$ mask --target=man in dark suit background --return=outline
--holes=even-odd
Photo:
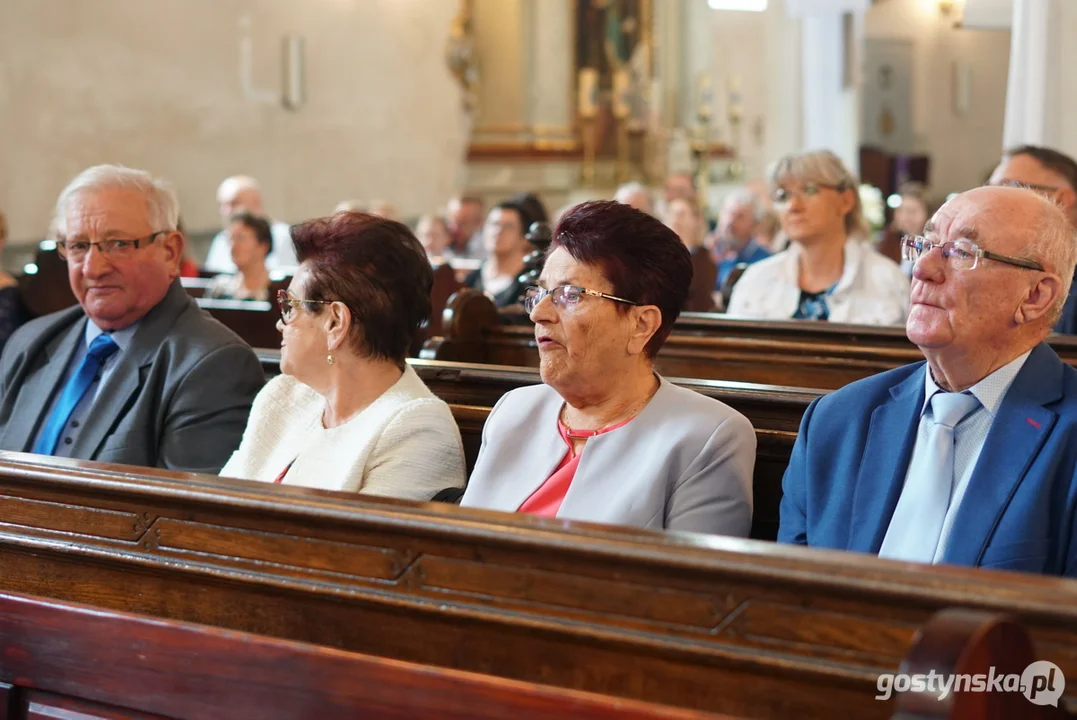
[[[907,333],[928,360],[859,381],[815,401],[805,413],[783,484],[779,541],[877,554],[882,557],[929,563],[947,563],[1068,576],[1077,576],[1077,370],[1063,363],[1044,341],[1061,312],[1077,262],[1077,244],[1071,224],[1059,206],[1030,189],[985,186],[962,194],[941,207],[920,237],[904,244],[908,259],[915,261]]]
[[[63,190],[57,202],[53,224],[59,254],[67,260],[70,284],[80,305],[30,321],[11,337],[0,359],[0,449],[146,466],[217,473],[240,442],[254,396],[265,381],[255,354],[239,337],[203,313],[177,280],[185,240],[177,230],[178,204],[172,189],[146,172],[105,164],[84,171]]]

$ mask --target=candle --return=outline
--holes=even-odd
[[[713,94],[711,86],[711,79],[709,74],[703,73],[698,77],[698,114],[700,118],[708,119],[712,116],[713,110]]]
[[[627,118],[630,113],[630,78],[627,69],[619,69],[614,72],[613,79],[613,114],[615,118],[622,119]]]
[[[578,83],[579,87],[578,105],[580,117],[589,119],[598,116],[598,71],[593,68],[584,68],[579,71]]]

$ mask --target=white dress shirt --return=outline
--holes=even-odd
[[[980,406],[954,427],[954,480],[950,500],[941,531],[933,562],[938,564],[944,556],[953,524],[1000,404],[1029,356],[1030,350],[989,375],[967,390],[979,400]],[[938,392],[945,392],[936,383],[929,368],[925,366],[925,391],[916,441],[910,459],[909,468],[916,467],[917,452],[923,452],[930,430],[931,420],[927,412],[931,397]],[[904,488],[908,488],[909,480],[907,471]]]
[[[880,254],[860,239],[852,237],[845,242],[843,275],[826,298],[831,322],[883,325],[904,324],[909,304],[910,282],[896,263]],[[791,320],[800,304],[799,265],[801,246],[792,242],[787,249],[748,267],[734,288],[726,316],[765,320]]]

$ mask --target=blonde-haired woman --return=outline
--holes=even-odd
[[[897,264],[875,251],[868,241],[870,229],[862,213],[857,179],[831,151],[814,151],[786,156],[773,165],[769,173],[770,188],[783,231],[790,241],[789,248],[748,268],[733,289],[728,315],[756,319],[802,319],[878,325],[903,324],[909,304],[909,281]]]

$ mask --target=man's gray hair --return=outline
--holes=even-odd
[[[738,207],[747,206],[751,207],[753,214],[753,219],[758,221],[762,218],[764,210],[762,205],[757,195],[746,188],[740,188],[728,194],[723,201],[723,206],[728,207]]]
[[[634,181],[625,183],[619,186],[615,192],[614,199],[620,202],[632,195],[639,193],[644,194],[653,203],[653,193],[647,186],[639,182]]]
[[[1068,298],[1077,262],[1077,231],[1070,222],[1063,208],[1054,201],[1031,190],[1027,190],[1043,203],[1040,223],[1032,232],[1032,239],[1027,250],[1031,257],[1039,261],[1049,271],[1060,275],[1062,286],[1060,295],[1047,317],[1047,325],[1052,328],[1062,315],[1065,303]]]
[[[63,228],[65,214],[68,203],[78,195],[103,189],[117,189],[133,190],[142,194],[146,202],[147,220],[155,232],[173,231],[177,229],[179,214],[178,200],[170,184],[162,179],[154,177],[146,171],[129,168],[121,165],[104,164],[88,168],[75,177],[60,193],[55,206],[52,226],[56,230]]]

